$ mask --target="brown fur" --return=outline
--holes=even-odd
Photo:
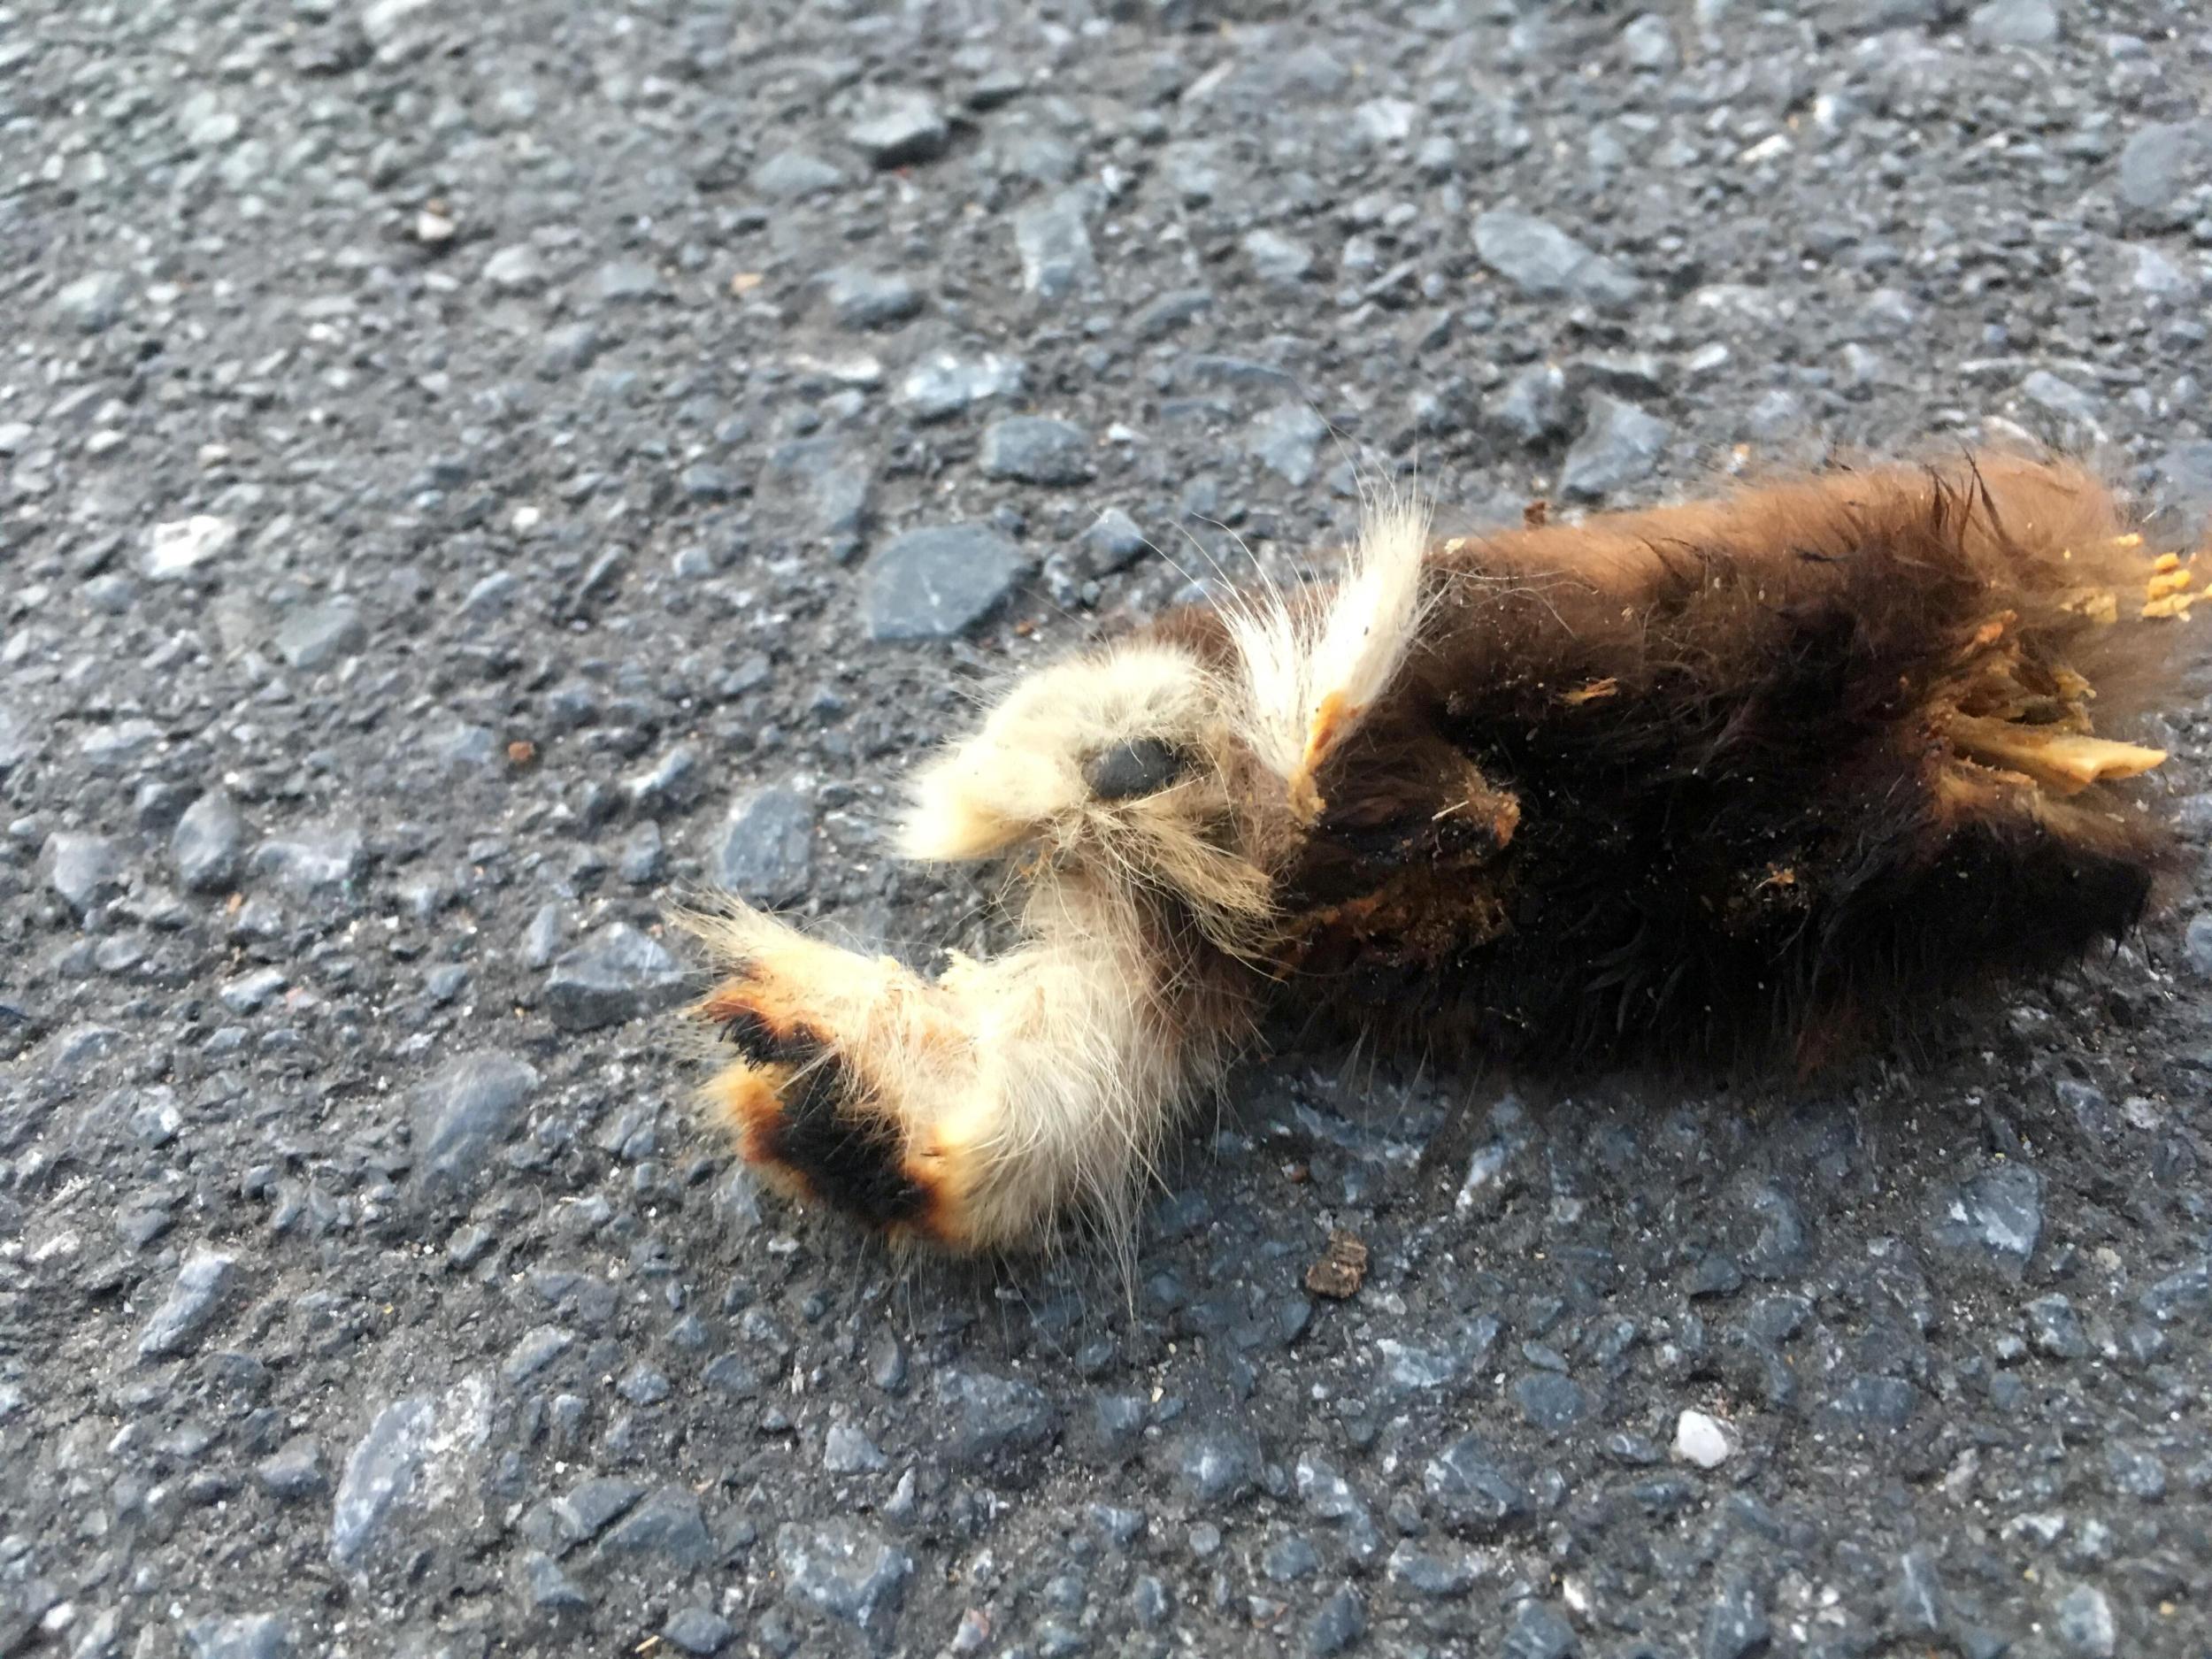
[[[926,857],[1013,859],[1028,887],[1019,948],[986,964],[957,959],[937,982],[831,950],[741,908],[703,927],[733,973],[699,1009],[739,1050],[711,1092],[749,1156],[880,1227],[971,1249],[1034,1241],[1072,1210],[1125,1236],[1138,1187],[1173,1116],[1283,1003],[1422,1041],[1548,1056],[1824,1057],[1965,987],[2052,967],[2134,925],[2173,856],[2154,792],[2131,780],[2165,757],[2123,741],[2133,700],[2155,688],[2193,573],[2155,565],[2104,489],[2078,467],[1998,457],[1934,468],[1840,472],[1695,504],[1434,543],[1408,503],[1378,504],[1345,584],[1170,615],[1128,642],[1036,674],[921,776],[906,845]]]

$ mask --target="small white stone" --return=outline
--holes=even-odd
[[[238,526],[233,520],[211,515],[196,515],[187,519],[157,525],[152,530],[145,565],[146,575],[155,580],[172,580],[180,577],[227,549],[238,537]]]
[[[1674,1450],[1678,1456],[1703,1469],[1716,1468],[1731,1455],[1736,1444],[1733,1431],[1716,1418],[1698,1411],[1684,1410],[1679,1417]]]

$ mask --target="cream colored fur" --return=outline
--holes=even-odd
[[[1265,875],[1225,846],[1217,831],[1230,805],[1223,772],[1234,728],[1226,710],[1239,701],[1186,651],[1156,645],[1127,645],[1043,669],[1022,681],[975,733],[924,766],[917,778],[898,844],[910,858],[961,863],[997,856],[1018,847],[1033,854],[1041,871],[1083,872],[1107,887],[1161,881],[1190,900],[1200,926],[1215,943],[1237,954],[1253,949],[1270,910]],[[1081,773],[1087,757],[1130,740],[1161,738],[1201,760],[1183,780],[1150,796],[1107,802],[1094,798]]]
[[[1429,510],[1409,495],[1387,495],[1371,501],[1342,580],[1321,605],[1296,606],[1278,591],[1261,602],[1238,600],[1224,606],[1242,665],[1245,695],[1237,711],[1240,733],[1265,764],[1286,782],[1294,803],[1303,803],[1314,773],[1330,751],[1351,733],[1402,668],[1423,620],[1422,574],[1429,542]]]
[[[750,1008],[777,1025],[793,1016],[831,1045],[858,1085],[845,1111],[892,1127],[910,1177],[943,1200],[933,1213],[937,1238],[973,1249],[1034,1244],[1072,1211],[1125,1243],[1143,1186],[1174,1116],[1249,1033],[1240,1010],[1192,1006],[1198,995],[1146,926],[1165,895],[1212,945],[1234,956],[1263,955],[1274,920],[1270,876],[1238,847],[1228,780],[1239,754],[1256,755],[1302,807],[1316,767],[1390,686],[1421,623],[1428,515],[1410,500],[1375,502],[1341,586],[1318,603],[1228,602],[1237,667],[1225,680],[1185,650],[1157,644],[1124,644],[1034,673],[1016,686],[975,732],[919,771],[899,841],[908,856],[945,862],[1019,855],[1029,886],[1021,945],[990,962],[957,957],[933,983],[885,958],[868,960],[820,943],[745,907],[689,923],[733,968],[709,1003]],[[1090,756],[1141,739],[1161,739],[1194,759],[1179,778],[1150,795],[1107,801],[1094,797],[1083,777]],[[779,1067],[739,1060],[709,1089],[738,1118],[801,1080]]]

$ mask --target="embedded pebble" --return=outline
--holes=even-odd
[[[776,1559],[786,1594],[860,1628],[880,1646],[888,1646],[895,1630],[913,1562],[876,1529],[855,1519],[839,1518],[810,1525],[787,1523],[776,1530]]]
[[[994,423],[985,431],[979,462],[986,476],[1036,484],[1063,486],[1081,483],[1090,476],[1089,439],[1082,428],[1064,420],[1033,417],[1011,417]]]
[[[1675,1455],[1702,1469],[1714,1469],[1728,1459],[1736,1447],[1734,1432],[1717,1419],[1701,1412],[1686,1409],[1679,1415],[1674,1445]]]
[[[1076,187],[1016,213],[1013,232],[1021,263],[1023,287],[1047,302],[1056,302],[1096,282],[1097,269],[1088,227],[1093,204],[1087,188]]]
[[[1474,246],[1481,261],[1532,299],[1568,299],[1607,309],[1622,309],[1633,305],[1642,294],[1642,282],[1612,259],[1596,252],[1548,220],[1517,211],[1498,209],[1479,214],[1474,224]]]
[[[931,160],[943,152],[950,138],[950,127],[934,98],[923,92],[909,88],[886,88],[871,95],[859,116],[845,129],[849,141],[879,167],[897,167]]]
[[[214,1322],[237,1276],[234,1256],[204,1249],[188,1257],[179,1271],[168,1297],[150,1318],[139,1337],[137,1350],[142,1360],[170,1357],[192,1348]]]
[[[840,325],[857,332],[895,326],[918,314],[924,305],[921,291],[904,275],[847,265],[824,272],[820,280],[826,298]]]
[[[207,893],[226,890],[238,875],[246,826],[229,795],[218,788],[201,795],[180,817],[170,837],[170,854],[180,885],[187,892]]]
[[[50,838],[46,849],[47,883],[77,917],[84,917],[101,904],[121,895],[127,885],[129,864],[121,845],[103,836],[60,832]]]
[[[358,652],[366,642],[367,632],[357,606],[343,602],[299,607],[287,613],[276,630],[274,642],[279,653],[291,667],[307,672],[320,670],[346,656]]]
[[[240,526],[233,520],[215,515],[204,514],[154,526],[150,536],[142,572],[154,580],[177,580],[220,557],[236,542]]]
[[[783,202],[795,201],[837,188],[844,182],[844,175],[835,165],[802,150],[782,150],[766,158],[753,170],[750,181],[755,191],[771,200]]]
[[[608,925],[555,960],[544,985],[545,1003],[556,1025],[567,1032],[585,1032],[620,1024],[671,1007],[682,999],[687,984],[685,972],[662,943],[626,924]]]
[[[423,1175],[465,1184],[481,1172],[495,1147],[519,1125],[525,1110],[540,1080],[538,1071],[515,1055],[497,1050],[455,1056],[416,1092],[413,1119],[413,1143]]]
[[[755,903],[773,906],[791,902],[806,894],[812,878],[812,842],[816,820],[815,806],[806,793],[787,786],[769,786],[744,794],[733,802],[715,842],[714,868],[719,887]]]
[[[1567,454],[1561,471],[1558,488],[1563,495],[1573,499],[1597,500],[1648,476],[1655,470],[1673,436],[1670,424],[1626,401],[1599,394],[1591,399],[1584,427]]]
[[[1246,441],[1251,454],[1293,487],[1302,487],[1310,482],[1317,471],[1318,449],[1330,432],[1326,423],[1305,404],[1281,404],[1265,412],[1253,424]]]
[[[891,641],[949,638],[964,633],[987,616],[1005,600],[1029,563],[1018,549],[995,528],[977,523],[910,530],[876,555],[863,575],[861,612],[872,640]]]
[[[902,377],[895,394],[895,402],[914,419],[924,423],[947,419],[978,403],[1016,396],[1023,387],[1026,371],[1022,359],[987,352],[969,357],[941,350],[928,354]]]
[[[1032,1384],[995,1374],[962,1371],[941,1378],[936,1391],[944,1416],[941,1431],[945,1454],[956,1465],[970,1468],[1008,1468],[1052,1443],[1059,1433],[1059,1414],[1048,1399]]]

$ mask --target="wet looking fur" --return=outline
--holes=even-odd
[[[935,979],[836,949],[738,903],[690,921],[727,975],[694,1011],[727,1036],[729,1057],[707,1094],[744,1154],[786,1187],[891,1234],[965,1250],[1034,1246],[1075,1218],[1124,1240],[1166,1133],[1280,1008],[1319,1012],[1382,1037],[1563,1064],[1657,1056],[1699,1064],[1809,1061],[1878,1036],[1894,1018],[1996,978],[2047,972],[2136,924],[2172,858],[2155,792],[2138,780],[2166,757],[2129,739],[2129,714],[2152,694],[2193,577],[2175,550],[2149,548],[2095,479],[2072,465],[1992,456],[1938,467],[1832,472],[1705,503],[1441,541],[1409,503],[1379,507],[1335,588],[1225,599],[1032,675],[916,777],[901,847],[938,862],[1010,860],[1023,885],[1020,943],[987,962],[956,956]]]

